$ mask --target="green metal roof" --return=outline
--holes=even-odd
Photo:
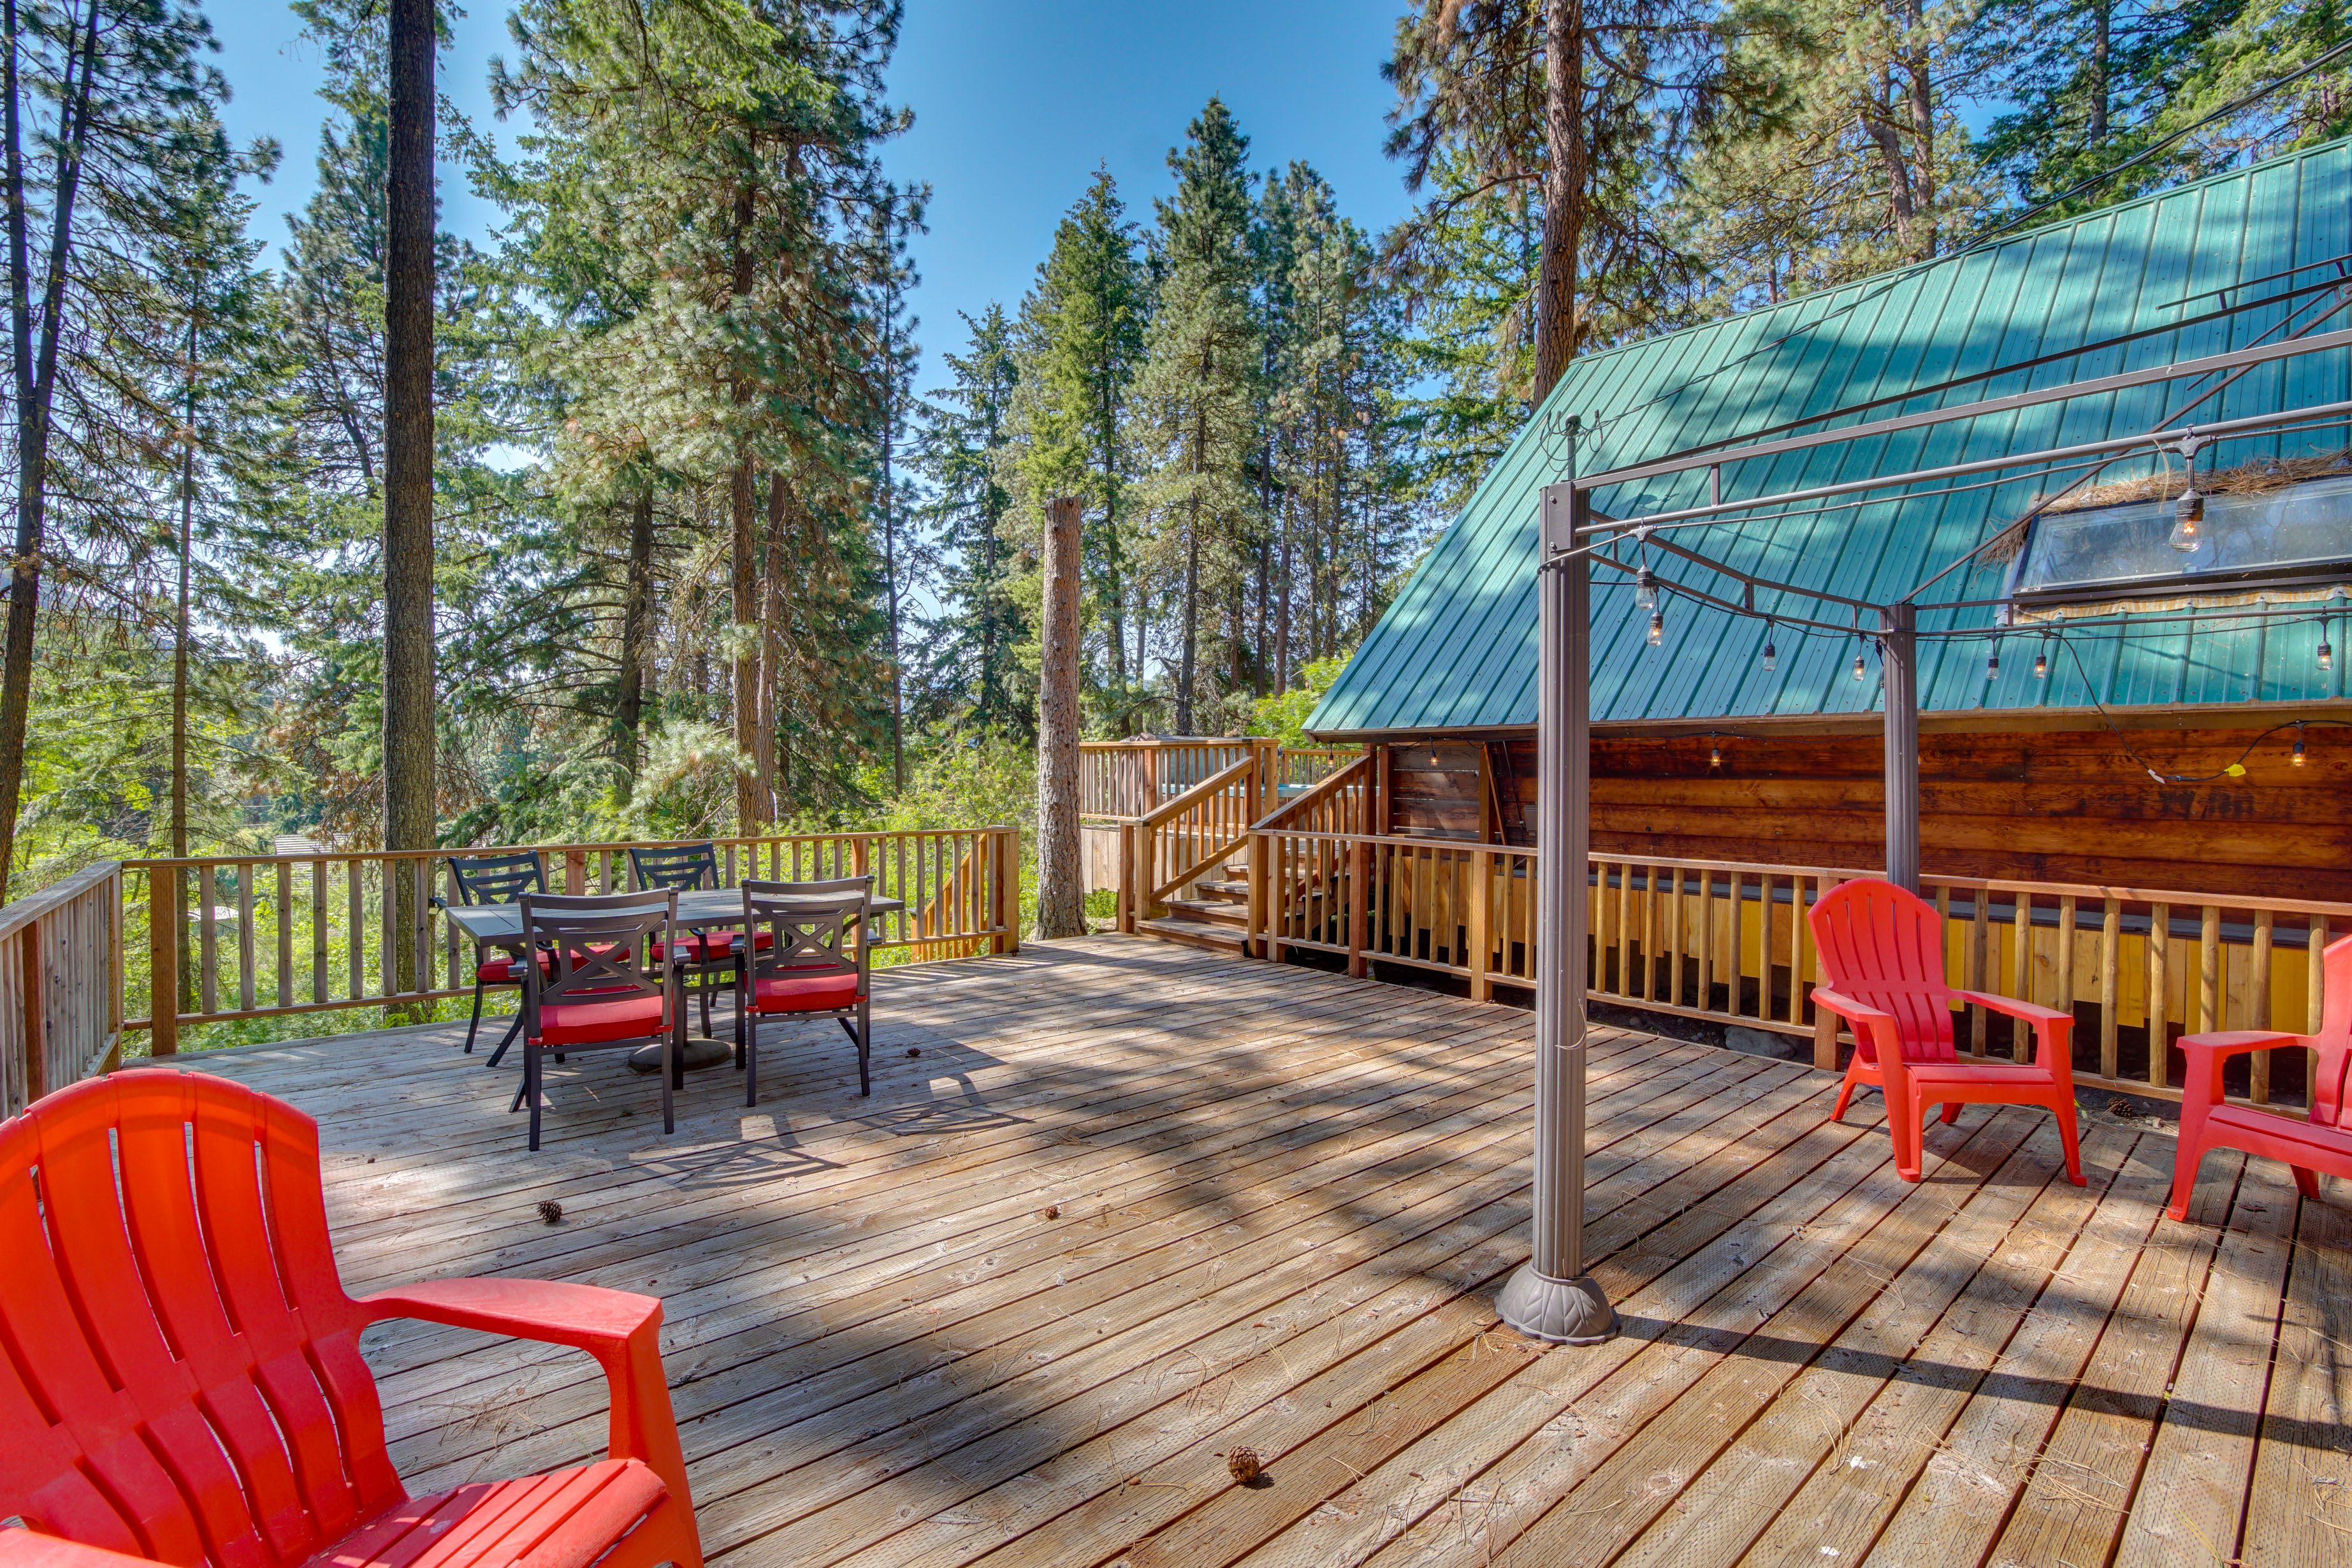
[[[1307,721],[1322,734],[1530,726],[1536,719],[1536,512],[1542,487],[1565,478],[1564,416],[1582,416],[1581,472],[1601,472],[1830,410],[2214,311],[2210,291],[2352,253],[2352,138],[2020,235],[1967,254],[1576,360],[1430,552]],[[2032,632],[2009,634],[1998,679],[1987,679],[1985,639],[1920,640],[1920,706],[1929,711],[2305,700],[2342,696],[2346,660],[2316,669],[2317,620],[2245,626],[2242,617],[2206,627],[2189,622],[2074,636],[2037,680]],[[1603,721],[1871,712],[1880,698],[1875,655],[1854,680],[1857,637],[1776,627],[1777,673],[1760,668],[1766,623],[1667,595],[1664,644],[1653,649],[1622,574],[1594,570],[1592,714]],[[2030,477],[1936,499],[1891,500],[1801,520],[1736,522],[1680,534],[1677,542],[1749,574],[1875,603],[1894,601],[2022,515],[2045,482]],[[1723,472],[1724,496],[1756,495],[2162,428],[2210,381],[2162,383],[1753,460]],[[2271,341],[2293,306],[2271,306],[1843,417],[1849,425],[2177,362]],[[2188,416],[2199,422],[2352,398],[2352,356],[2340,349],[2260,365]],[[1707,475],[1700,469],[1601,490],[1595,510],[1620,518],[1705,502]],[[2341,427],[2231,442],[2221,463],[2342,447]],[[2000,596],[2008,568],[1995,563],[1946,578],[1922,602]],[[1654,574],[1732,597],[1737,588],[1704,566],[1654,553]],[[1990,607],[1922,614],[1921,631],[1995,626]],[[1758,610],[1841,620],[1807,598],[1758,592]],[[2099,483],[2149,472],[2154,456],[2116,463]],[[2317,272],[2259,286],[2257,297],[2320,279]],[[2303,295],[2299,325],[2327,309]]]

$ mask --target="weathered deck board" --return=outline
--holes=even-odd
[[[876,1094],[856,1096],[854,1056],[833,1026],[769,1029],[756,1109],[725,1068],[689,1078],[675,1137],[659,1134],[656,1086],[598,1052],[551,1069],[546,1151],[530,1156],[508,1107],[516,1064],[489,1072],[446,1026],[191,1059],[289,1098],[322,1121],[331,1221],[354,1289],[441,1272],[507,1272],[651,1291],[666,1298],[665,1351],[707,1545],[718,1560],[784,1568],[1412,1568],[1637,1564],[2315,1562],[2352,1546],[2352,1445],[2344,1423],[2352,1248],[2344,1183],[2312,1205],[2261,1162],[2212,1159],[2189,1225],[2162,1220],[2172,1144],[2146,1126],[2085,1125],[2086,1189],[2064,1181],[2046,1117],[1984,1107],[1927,1131],[1927,1182],[1895,1179],[1876,1096],[1831,1123],[1832,1080],[1793,1065],[1612,1029],[1595,1032],[1587,1209],[1593,1268],[1623,1312],[1626,1332],[1604,1347],[1545,1350],[1498,1327],[1492,1293],[1526,1255],[1530,1016],[1521,1011],[1131,939],[1102,938],[877,975]],[[603,1384],[584,1357],[420,1324],[368,1336],[403,1473],[423,1485],[568,1462],[602,1444]],[[1265,1458],[1268,1480],[1238,1488],[1224,1464],[1237,1444]]]

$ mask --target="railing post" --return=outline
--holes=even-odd
[[[49,1087],[48,1057],[46,1021],[45,975],[41,938],[42,920],[37,918],[26,925],[18,937],[21,985],[21,1037],[24,1041],[26,1096],[28,1105],[47,1093]]]
[[[1364,977],[1369,972],[1364,952],[1370,896],[1370,846],[1364,838],[1359,837],[1349,843],[1350,860],[1349,911],[1348,971],[1352,977]]]
[[[1118,929],[1122,933],[1132,934],[1136,931],[1135,886],[1137,879],[1136,865],[1136,822],[1131,818],[1118,824],[1118,885],[1117,900]]]
[[[998,923],[1002,931],[995,941],[998,954],[1017,954],[1020,950],[1022,910],[1020,836],[1017,826],[1004,826],[997,835],[998,858],[997,891],[1001,912]]]
[[[182,876],[176,864],[169,872],[151,867],[148,875],[150,911],[151,981],[150,984],[151,1054],[158,1058],[176,1055],[180,1001],[179,963],[180,916],[177,905]]]
[[[1470,994],[1473,1001],[1491,1001],[1490,940],[1493,860],[1489,851],[1482,846],[1471,851],[1466,942]]]
[[[1270,957],[1270,946],[1267,937],[1267,889],[1270,875],[1270,846],[1267,834],[1254,832],[1249,836],[1247,856],[1249,889],[1247,899],[1247,923],[1244,935],[1244,953],[1261,958]]]
[[[1815,1005],[1813,1023],[1813,1064],[1818,1070],[1838,1071],[1838,1017],[1827,1008]],[[1825,898],[1837,884],[1837,878],[1825,871],[1818,878],[1816,903]],[[1812,951],[1813,983],[1817,988],[1823,983],[1819,949],[1816,945]],[[1801,990],[1803,976],[1793,975],[1792,985]],[[1792,880],[1792,900],[1796,900],[1798,883]],[[1800,908],[1797,918],[1802,921],[1803,912]]]

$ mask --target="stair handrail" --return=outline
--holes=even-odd
[[[1295,799],[1282,804],[1253,825],[1252,831],[1277,830],[1288,826],[1294,815],[1307,811],[1342,792],[1352,783],[1359,771],[1369,772],[1374,757],[1369,752],[1357,757]]]
[[[1172,800],[1134,821],[1142,874],[1139,879],[1146,904],[1156,905],[1165,895],[1198,877],[1202,869],[1245,842],[1249,831],[1246,826],[1228,842],[1197,858],[1173,878],[1156,883],[1150,869],[1158,858],[1151,849],[1163,825],[1193,810],[1245,779],[1258,767],[1263,748],[1254,747],[1243,758]]]

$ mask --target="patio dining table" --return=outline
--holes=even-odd
[[[448,919],[470,939],[518,956],[525,943],[520,905],[513,902],[445,905]],[[743,901],[740,889],[680,889],[677,897],[677,920],[682,928],[701,929],[740,927],[743,922]],[[689,1043],[684,1065],[690,1069],[708,1067],[730,1059],[731,1052],[722,1043],[706,1038]],[[890,897],[869,898],[868,943],[876,939],[871,924],[884,915],[905,911],[905,900]],[[646,1070],[657,1070],[661,1047],[653,1045],[632,1054],[632,1063]],[[811,897],[811,903],[834,902],[831,898]],[[491,1058],[503,1055],[505,1039]],[[510,1040],[520,1017],[507,1032]]]

